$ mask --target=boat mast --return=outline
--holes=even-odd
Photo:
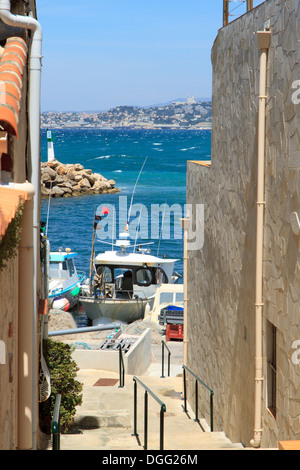
[[[93,227],[92,244],[90,261],[89,278],[89,283],[90,293],[92,290],[92,276],[93,264],[95,252],[94,248],[96,229],[97,225],[96,216],[96,207],[95,205],[93,223]]]
[[[146,157],[144,162],[140,171],[137,179],[135,184],[131,199],[129,210],[127,223],[126,227],[127,233],[129,229],[129,224],[131,212],[133,201],[134,196],[137,185],[142,172],[148,157]]]
[[[163,215],[162,222],[160,230],[159,243],[158,242],[157,256],[158,258],[159,253],[160,245],[162,234],[163,227],[165,215],[166,206],[166,202],[165,202]]]

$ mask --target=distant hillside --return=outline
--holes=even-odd
[[[193,98],[185,101],[175,101],[169,104],[142,108],[134,106],[119,106],[103,112],[48,112],[42,113],[42,128],[69,127],[109,128],[121,127],[136,128],[200,128],[202,127],[209,128],[211,124],[212,111],[211,106],[211,101],[198,101]]]

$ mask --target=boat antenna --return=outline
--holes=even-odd
[[[51,196],[52,188],[52,180],[51,182],[49,195],[48,204],[47,216],[46,229],[45,235],[47,238],[48,228],[49,219],[50,207]]]
[[[95,205],[93,221],[93,225],[92,244],[90,262],[89,276],[89,280],[90,292],[92,289],[92,274],[94,257],[95,249],[94,251],[95,236],[97,224],[95,221],[96,215],[96,210],[97,206]]]
[[[140,229],[140,225],[142,210],[142,206],[141,204],[139,219],[138,226],[137,224],[135,239],[134,248],[133,252],[135,252],[137,240],[138,232],[139,227]]]
[[[113,251],[114,241],[114,236],[115,224],[114,226],[115,222],[115,207],[113,207],[113,219],[112,234],[112,239],[111,243],[112,247],[112,251]]]
[[[162,221],[160,232],[159,241],[158,243],[157,256],[158,257],[160,246],[161,239],[162,235],[162,231],[164,222],[165,214],[166,206],[166,202],[165,200],[164,209]]]
[[[135,184],[131,199],[129,210],[127,224],[126,229],[128,232],[129,224],[129,223],[131,212],[133,200],[136,188],[137,185],[142,172],[148,157],[146,157],[144,162],[140,171],[137,179]]]

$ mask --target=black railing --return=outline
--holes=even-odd
[[[55,405],[54,409],[54,413],[52,421],[52,428],[53,440],[52,449],[55,450],[60,450],[60,412],[61,396],[59,393],[56,397]]]
[[[144,449],[147,450],[148,446],[148,393],[153,397],[160,406],[160,450],[163,450],[164,442],[164,414],[166,411],[166,407],[164,403],[142,382],[138,378],[134,376],[133,378],[134,384],[134,427],[133,436],[138,437],[137,428],[137,382],[145,389],[144,400]]]
[[[123,388],[125,384],[125,369],[123,357],[122,347],[123,346],[119,345],[119,383],[119,388]]]
[[[190,373],[195,379],[195,421],[199,422],[198,417],[198,383],[201,383],[210,393],[210,429],[212,433],[213,431],[213,400],[214,392],[200,379],[189,369],[184,365],[183,366],[182,365],[183,369],[184,391],[184,412],[187,413],[187,402],[186,381],[186,371]]]
[[[168,352],[168,378],[170,375],[170,361],[171,353],[168,347],[164,341],[163,340],[161,341],[162,347],[162,373],[161,378],[164,378],[164,348],[166,348]]]

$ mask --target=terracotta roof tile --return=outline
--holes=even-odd
[[[24,68],[26,63],[28,49],[25,41],[22,38],[15,37],[7,39],[3,54],[0,63],[0,125],[5,131],[14,136],[18,137],[18,127],[20,104]]]

